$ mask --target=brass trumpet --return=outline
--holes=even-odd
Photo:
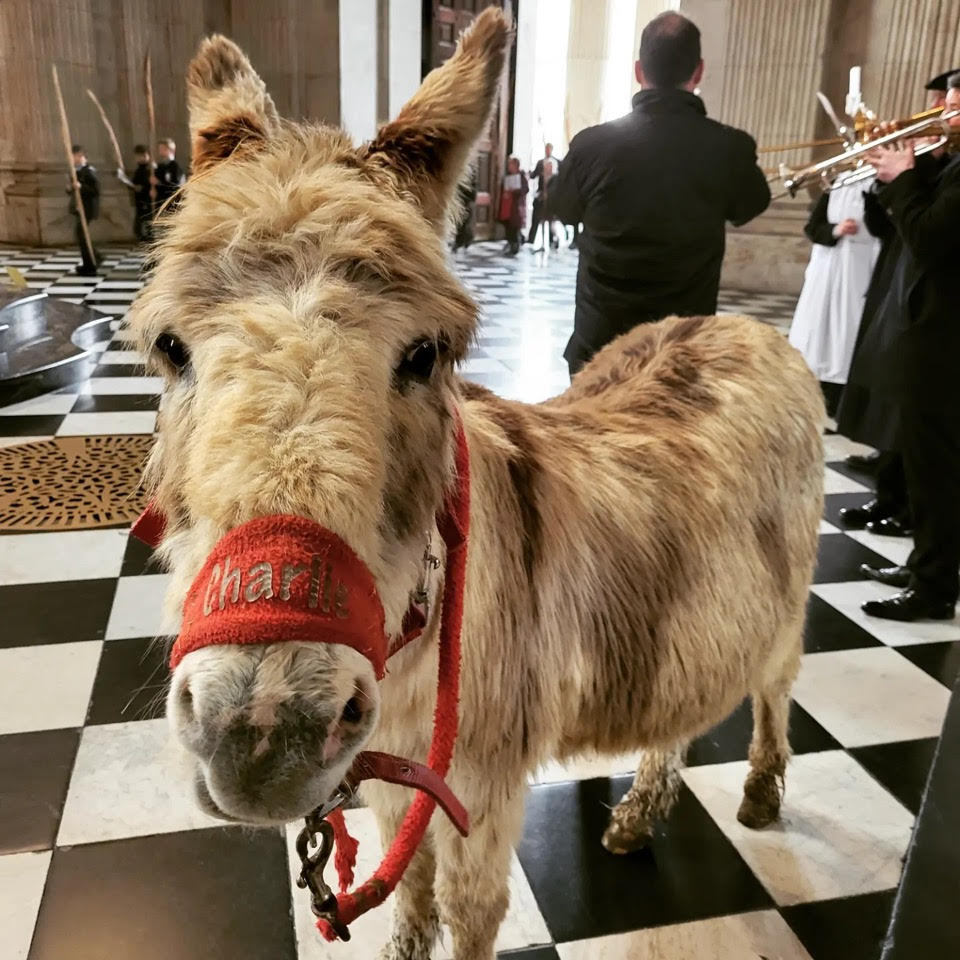
[[[777,198],[787,195],[795,196],[800,189],[818,180],[827,190],[859,182],[875,175],[875,168],[865,160],[872,150],[905,140],[937,136],[937,140],[922,145],[915,152],[920,155],[934,151],[960,138],[960,129],[951,129],[950,120],[960,115],[960,110],[945,112],[941,106],[918,114],[908,120],[894,122],[900,128],[874,139],[867,139],[832,157],[797,170],[790,170],[785,164],[781,164],[780,173],[785,189]]]

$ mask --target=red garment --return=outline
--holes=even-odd
[[[521,185],[520,189],[507,190],[502,183],[498,214],[498,221],[507,225],[520,229],[526,225],[526,205],[525,198],[529,189],[527,175],[520,170]]]

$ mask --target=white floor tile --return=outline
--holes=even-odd
[[[159,636],[165,634],[164,613],[164,598],[170,579],[170,574],[151,574],[146,575],[122,577],[118,580],[117,589],[104,639],[110,640],[127,638]],[[178,628],[172,623],[168,628],[172,634]]]
[[[111,434],[152,434],[156,425],[156,411],[123,411],[112,412],[73,413],[66,415],[57,432],[56,436],[85,436]]]
[[[135,350],[128,350],[112,349],[104,352],[99,359],[99,363],[105,365],[125,364],[129,365],[140,364],[144,363],[144,358],[140,352]]]
[[[841,461],[851,455],[865,456],[874,452],[873,448],[849,439],[839,434],[824,435],[824,445],[825,459],[829,462]]]
[[[793,698],[845,747],[860,746],[939,736],[950,697],[949,689],[894,650],[884,646],[810,654],[803,657],[800,673],[792,691]]]
[[[128,537],[126,530],[104,529],[0,536],[0,583],[4,585],[119,577]]]
[[[848,754],[839,750],[794,756],[787,770],[785,799],[779,822],[763,830],[750,830],[737,822],[736,815],[748,766],[746,761],[685,769],[683,778],[778,904],[783,905],[829,899],[894,888],[899,881],[902,859],[910,838],[914,818]]]
[[[69,412],[75,401],[75,396],[55,393],[50,393],[5,406],[0,406],[0,416],[49,415],[65,414]],[[2,423],[0,423],[0,431],[2,431]]]
[[[0,734],[82,726],[85,719],[102,647],[102,641],[81,642],[5,648],[0,650]]]
[[[163,377],[156,377],[142,376],[138,377],[116,377],[90,378],[84,385],[84,393],[99,395],[159,394],[163,387]]]
[[[844,531],[825,520],[820,520],[819,534],[830,534],[843,533]]]
[[[587,756],[571,760],[564,763],[553,761],[536,771],[530,778],[530,783],[552,783],[601,777],[610,777],[623,774],[633,774],[639,765],[642,754],[641,750],[630,754],[606,756]]]
[[[121,291],[104,289],[105,284],[101,283],[90,297],[90,301],[116,301],[129,303],[134,299],[133,292],[129,290]]]
[[[905,565],[914,545],[912,538],[902,538],[877,535],[865,530],[848,531],[847,535],[893,563],[897,565]]]
[[[8,960],[26,960],[33,935],[51,857],[50,850],[36,853],[22,853],[0,856],[0,956]]]
[[[318,934],[310,911],[308,895],[296,887],[295,881],[299,868],[294,844],[300,825],[291,823],[287,829],[291,882],[299,960],[368,960],[376,955],[389,936],[393,897],[388,898],[383,906],[364,915],[351,925],[352,940],[347,943],[327,944]],[[510,877],[510,907],[499,932],[496,944],[497,951],[507,951],[550,942],[550,935],[516,855],[513,855]],[[383,851],[373,813],[370,809],[346,810],[345,817],[350,832],[359,842],[355,884],[367,880],[382,860]],[[435,960],[448,960],[452,955],[452,936],[445,926],[441,932],[441,940],[434,952]],[[331,860],[330,878],[334,876]]]
[[[91,726],[83,730],[57,839],[59,846],[103,841],[219,826],[224,823],[203,813],[193,797],[190,765],[172,739],[166,719],[161,719]]]
[[[826,495],[849,493],[870,493],[869,488],[829,468],[825,468],[825,485],[824,490]]]
[[[557,952],[561,960],[768,960],[812,960],[808,953],[778,912],[770,910],[730,916],[726,916],[558,945]]]
[[[479,357],[474,357],[466,359],[459,371],[461,375],[468,376],[474,374],[499,373],[510,373],[509,369],[501,362],[495,359]]]
[[[810,591],[833,606],[876,638],[891,646],[901,646],[931,642],[960,640],[960,617],[950,621],[923,621],[911,623],[901,623],[868,616],[860,609],[864,601],[892,596],[898,590],[872,581],[856,581],[813,585]]]

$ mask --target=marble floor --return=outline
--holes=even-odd
[[[626,858],[609,857],[598,843],[608,809],[628,787],[636,756],[604,757],[541,770],[531,784],[523,835],[513,862],[510,913],[500,932],[498,950],[518,960],[877,960],[931,757],[960,664],[960,621],[914,625],[869,621],[858,612],[862,599],[888,591],[858,577],[859,563],[902,560],[909,543],[838,530],[837,510],[869,496],[869,480],[842,462],[856,448],[836,435],[825,436],[827,498],[816,577],[810,595],[803,664],[791,705],[792,760],[782,821],[764,832],[746,831],[735,820],[750,731],[749,703],[692,745],[677,808],[648,851]],[[181,785],[161,706],[167,672],[162,647],[155,643],[166,576],[125,529],[0,536],[0,956],[6,960],[356,960],[373,958],[386,934],[387,910],[375,911],[356,923],[350,944],[327,945],[315,934],[304,895],[292,884],[291,845],[294,832],[226,827],[200,813]],[[88,304],[116,318],[90,380],[0,411],[0,445],[64,435],[153,432],[160,383],[142,375],[121,318],[140,287],[140,255],[130,248],[109,249],[103,278],[76,278],[72,251],[0,250],[0,267],[14,265],[34,288]],[[482,306],[482,329],[462,373],[512,397],[535,402],[563,389],[568,381],[561,353],[571,326],[576,254],[565,250],[547,261],[524,250],[515,260],[501,257],[498,245],[480,245],[456,257],[456,266]],[[786,328],[792,312],[791,299],[723,292],[722,307]],[[359,874],[366,874],[380,851],[368,810],[346,814],[360,845]],[[436,956],[449,956],[448,936]]]

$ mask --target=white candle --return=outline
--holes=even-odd
[[[848,99],[853,102],[859,103],[861,99],[861,66],[855,66],[850,69],[849,78],[849,90]]]

